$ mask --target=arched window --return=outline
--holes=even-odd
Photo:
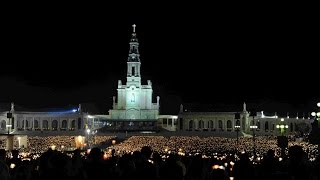
[[[131,98],[131,102],[135,102],[135,97],[134,93],[132,93]]]
[[[293,132],[294,127],[292,122],[291,124],[290,122],[290,132]]]

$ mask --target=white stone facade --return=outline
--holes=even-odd
[[[127,64],[127,80],[126,84],[122,84],[121,80],[118,81],[117,98],[115,96],[113,99],[113,108],[109,112],[110,118],[114,120],[118,119],[121,120],[133,120],[131,121],[140,120],[147,120],[145,119],[153,120],[157,120],[159,113],[159,97],[157,97],[157,102],[155,103],[152,102],[153,96],[152,84],[150,80],[148,80],[146,85],[142,85],[141,81],[141,77],[140,70],[141,64],[139,56],[139,44],[135,32],[133,32],[132,37],[129,44],[130,44],[129,54]]]
[[[7,118],[7,112],[1,113],[0,118],[0,123],[1,125],[0,132],[4,133],[8,132],[12,133],[20,131],[76,131],[83,130],[88,122],[87,121],[87,114],[84,113],[72,112],[23,112],[14,112],[12,118]],[[12,127],[6,127],[9,123]]]
[[[250,116],[250,112],[246,111],[245,103],[243,112],[188,112],[180,110],[178,117],[177,124],[177,131],[203,131],[226,132],[234,132],[238,129],[235,128],[236,125],[241,127],[238,131],[252,134],[253,129],[249,127],[254,125],[258,128],[254,129],[254,130],[257,135],[279,135],[280,133],[279,129],[276,128],[276,126],[282,123],[289,126],[285,131],[287,134],[295,132],[297,124],[303,123],[311,128],[311,124],[309,118],[287,117],[278,117],[277,115],[271,116],[265,116],[262,112],[258,112],[256,116]],[[236,119],[235,113],[239,113],[239,119]],[[281,118],[283,120],[281,123]]]

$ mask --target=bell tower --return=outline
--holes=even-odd
[[[141,82],[140,67],[141,65],[140,60],[140,56],[138,48],[139,48],[139,45],[137,37],[135,30],[136,29],[136,25],[134,24],[132,25],[133,29],[132,36],[129,45],[130,45],[127,63],[127,86],[131,87],[132,86],[139,88],[141,87]]]
[[[139,50],[139,44],[136,33],[136,25],[134,24],[132,25],[133,29],[129,45],[129,51],[127,61],[127,74],[126,79],[127,81],[124,85],[120,80],[118,81],[117,98],[113,98],[113,109],[109,111],[112,119],[124,119],[132,121],[138,121],[142,119],[146,119],[154,121],[156,120],[159,113],[159,106],[160,97],[157,97],[157,102],[155,103],[152,102],[153,93],[151,80],[147,80],[147,84],[142,84],[141,79],[141,71],[140,73],[141,64]]]

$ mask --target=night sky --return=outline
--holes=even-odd
[[[106,113],[112,104],[112,96],[116,95],[117,80],[121,79],[124,83],[126,76],[126,63],[133,22],[137,25],[136,30],[140,45],[141,69],[143,85],[149,79],[153,82],[154,98],[159,94],[163,113],[177,112],[180,103],[204,104],[209,108],[233,104],[240,108],[244,101],[261,109],[265,108],[271,111],[309,111],[320,98],[316,82],[319,86],[319,69],[315,63],[319,58],[318,50],[319,34],[314,11],[301,7],[277,6],[271,8],[262,6],[254,8],[236,5],[219,7],[194,6],[190,4],[185,7],[175,6],[150,6],[150,8],[124,8],[116,10],[109,6],[101,6],[97,5],[74,7],[55,7],[47,6],[42,8],[12,9],[2,17],[1,54],[1,65],[0,78],[2,86],[0,96],[0,103],[9,103],[13,101],[19,106],[28,108],[61,107],[83,103],[100,113]]]

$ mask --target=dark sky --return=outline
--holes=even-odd
[[[145,85],[147,79],[153,80],[154,96],[160,95],[163,108],[182,103],[208,104],[213,107],[217,104],[240,104],[244,101],[259,104],[271,104],[275,102],[289,105],[297,109],[304,109],[319,100],[319,89],[315,87],[317,81],[319,85],[319,69],[315,63],[319,60],[318,50],[319,34],[315,12],[307,7],[297,5],[269,6],[259,5],[255,6],[237,5],[212,6],[188,4],[184,6],[153,5],[146,8],[129,7],[116,9],[111,6],[89,5],[78,6],[45,6],[41,8],[12,8],[2,17],[1,50],[1,68],[0,77],[2,84],[0,101],[5,103],[13,101],[22,106],[33,108],[61,106],[82,103],[93,103],[104,113],[112,103],[112,96],[116,95],[117,79],[125,80],[129,41],[133,23],[137,24],[137,34],[140,45],[142,79]]]

